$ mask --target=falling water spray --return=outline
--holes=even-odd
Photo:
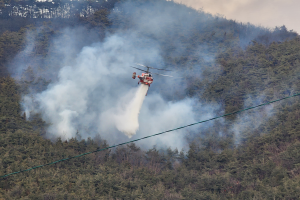
[[[139,128],[139,124],[138,117],[144,100],[148,90],[149,86],[142,84],[141,84],[134,95],[134,96],[131,101],[127,104],[123,111],[117,115],[115,115],[116,120],[116,126],[118,130],[124,133],[130,138],[134,135]]]

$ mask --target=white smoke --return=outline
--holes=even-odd
[[[23,97],[23,106],[29,118],[31,113],[41,113],[44,120],[50,124],[46,134],[50,138],[61,137],[66,140],[75,137],[78,132],[84,139],[98,135],[107,140],[111,144],[128,141],[128,137],[138,138],[181,126],[187,124],[195,122],[197,118],[192,106],[196,103],[194,99],[187,99],[171,102],[166,101],[158,92],[155,88],[159,87],[166,91],[172,86],[172,82],[164,81],[164,84],[160,84],[165,77],[154,77],[154,87],[151,87],[145,100],[145,97],[149,86],[142,85],[138,87],[137,81],[131,78],[134,69],[129,67],[133,63],[138,62],[147,63],[153,60],[162,62],[159,49],[155,41],[151,41],[151,45],[144,49],[145,43],[149,43],[149,39],[139,37],[135,34],[130,32],[108,36],[103,42],[94,43],[90,46],[85,46],[79,53],[70,66],[64,66],[65,61],[62,61],[61,67],[57,72],[57,78],[53,80],[44,91],[36,93],[31,93]],[[154,144],[161,147],[184,148],[185,144],[185,129],[174,133],[158,137],[141,144],[146,148],[151,148]],[[210,116],[213,111],[210,113],[205,113],[202,117]],[[73,46],[72,44],[62,44],[66,50],[68,45]],[[59,44],[53,47],[57,49],[60,48]],[[63,53],[68,54],[68,50]],[[66,34],[71,33],[68,30]]]
[[[70,28],[60,31],[60,35],[56,35],[50,44],[50,49],[46,58],[29,57],[33,48],[30,39],[27,48],[16,57],[14,65],[18,76],[30,65],[34,70],[36,77],[42,77],[52,82],[42,91],[33,90],[27,95],[23,96],[23,107],[27,117],[32,113],[40,113],[49,126],[47,132],[49,138],[61,137],[63,139],[69,139],[80,134],[82,139],[99,135],[110,144],[115,144],[128,141],[128,137],[134,139],[147,136],[214,117],[216,110],[221,110],[217,103],[208,105],[201,104],[201,92],[204,88],[198,88],[200,84],[192,82],[195,77],[201,80],[208,79],[201,73],[205,70],[212,68],[216,78],[221,70],[214,64],[215,54],[213,45],[195,41],[192,48],[190,36],[207,32],[205,26],[212,27],[215,20],[207,15],[171,2],[159,1],[140,3],[129,1],[120,4],[111,14],[110,18],[125,19],[125,23],[117,25],[118,29],[106,34],[105,38],[99,39],[96,31],[88,30],[82,27]],[[186,137],[193,139],[196,133],[200,138],[202,133],[210,132],[207,128],[211,127],[214,122],[208,122],[200,126],[195,126],[168,133],[139,142],[142,148],[151,148],[154,144],[158,147],[168,147],[181,149],[188,146]],[[137,86],[137,81],[132,79],[132,72],[137,71],[129,67],[134,63],[140,63],[161,68],[165,68],[167,64],[175,77],[183,77],[183,79],[175,79],[158,76],[154,76],[154,81],[145,98],[148,88],[147,86]],[[235,134],[237,144],[241,140],[243,133],[253,125],[258,125],[260,121],[247,125],[251,117],[241,115],[231,129]],[[187,81],[191,82],[189,88],[196,87],[198,98],[186,98],[186,91]],[[187,63],[181,62],[176,67],[177,60],[187,56],[196,58]],[[180,73],[175,69],[181,69]],[[261,119],[258,115],[255,119]]]
[[[186,20],[182,27],[188,34],[190,29],[194,28],[193,24],[198,21],[188,14],[192,9],[184,9],[179,12],[179,8],[168,6],[168,2],[161,2],[157,1],[150,6],[146,4],[141,7],[145,10],[142,16],[138,13],[139,5],[134,3],[125,3],[122,8],[128,13],[132,15],[132,27],[119,30],[107,34],[103,40],[99,40],[96,36],[93,42],[94,32],[79,27],[62,30],[60,36],[56,36],[51,43],[49,52],[44,63],[40,63],[43,69],[33,66],[36,77],[40,76],[52,81],[44,91],[35,92],[35,90],[23,97],[23,107],[28,118],[31,113],[41,113],[42,117],[49,125],[47,132],[47,137],[52,138],[60,137],[64,139],[70,139],[79,133],[83,139],[99,135],[110,144],[115,144],[128,141],[128,137],[135,139],[175,128],[201,120],[207,119],[214,116],[214,110],[219,108],[218,106],[210,107],[206,105],[201,105],[195,98],[182,98],[186,85],[185,80],[172,79],[161,76],[154,76],[154,80],[145,99],[148,88],[143,86],[137,87],[137,81],[132,79],[132,74],[135,70],[129,67],[135,63],[139,63],[164,68],[164,57],[168,52],[163,51],[170,34],[174,34],[173,27],[182,25],[176,19],[177,13]],[[196,131],[197,126],[187,129],[183,129],[148,139],[140,142],[143,148],[150,148],[154,145],[181,149],[187,146],[185,138],[187,132]],[[181,41],[172,40],[172,44],[178,54],[185,51]],[[19,59],[15,65],[20,67],[19,71],[24,71],[29,64]],[[199,70],[192,76],[201,76],[201,70]],[[183,76],[173,71],[172,75],[178,77]],[[112,16],[119,15],[116,8]],[[84,38],[88,38],[90,42],[84,43]],[[199,63],[195,63],[195,67],[199,68]],[[177,96],[180,91],[181,99]],[[135,12],[128,12],[133,8]],[[27,55],[17,56],[23,58]],[[152,19],[150,24],[148,19]]]
[[[274,113],[274,106],[275,105],[271,104],[260,108],[253,109],[255,110],[246,111],[238,115],[237,118],[231,128],[234,134],[235,140],[235,144],[237,145],[247,140],[249,136],[250,137],[254,135],[253,134],[262,124],[267,122]],[[248,96],[245,101],[244,108],[244,109],[250,107],[262,104],[263,103],[264,95],[260,95],[262,96],[254,98],[250,96]],[[260,131],[258,132],[262,133],[264,132]]]

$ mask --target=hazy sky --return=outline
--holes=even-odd
[[[196,9],[203,9],[203,11],[208,12],[214,14],[220,14],[229,19],[234,19],[240,22],[249,22],[255,25],[259,25],[272,28],[276,26],[280,26],[285,25],[288,30],[294,30],[300,34],[300,22],[299,18],[300,14],[300,0],[174,0],[174,2],[182,3],[188,6],[192,7]]]

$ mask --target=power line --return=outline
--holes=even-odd
[[[59,160],[49,163],[42,165],[36,166],[23,170],[22,170],[4,175],[0,177],[0,178],[4,178],[9,176],[12,175],[28,171],[50,165],[54,164],[68,160],[75,158],[76,158],[90,154],[102,151],[116,147],[135,142],[152,137],[160,135],[165,133],[174,131],[199,124],[214,120],[231,115],[235,114],[252,109],[270,104],[283,100],[297,96],[299,96],[300,94],[299,92],[298,94],[297,94],[279,99],[265,103],[255,106],[251,107],[241,110],[237,111],[227,114],[212,118],[198,122],[187,125],[173,129],[162,132],[144,137],[126,142],[111,146],[110,146],[106,148],[100,149],[82,154],[67,158]]]

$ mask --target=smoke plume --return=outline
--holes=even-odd
[[[238,114],[237,118],[231,128],[234,133],[235,139],[235,144],[237,145],[247,141],[248,137],[249,137],[253,136],[255,132],[259,129],[260,126],[268,121],[268,119],[274,115],[274,104],[271,104],[266,106],[245,112]],[[261,94],[259,97],[255,97],[255,98],[249,95],[245,100],[244,105],[244,109],[254,106],[259,105],[265,102],[265,95]],[[263,133],[263,131],[258,131],[259,133]]]
[[[51,63],[57,63],[61,67],[46,68],[47,73],[40,73],[33,65],[35,76],[47,78],[47,74],[51,74],[50,84],[42,91],[31,90],[29,94],[23,96],[23,107],[28,118],[35,113],[41,113],[43,119],[50,124],[47,131],[47,138],[56,138],[69,139],[79,134],[84,139],[98,135],[112,144],[128,141],[128,137],[138,138],[157,133],[196,121],[196,115],[192,106],[197,103],[195,99],[186,99],[171,101],[166,100],[162,93],[158,93],[160,89],[167,92],[173,86],[174,80],[167,80],[163,77],[156,76],[146,98],[148,86],[142,85],[138,87],[137,81],[131,78],[134,69],[129,67],[134,63],[164,63],[157,41],[138,35],[132,31],[125,32],[109,35],[101,42],[95,42],[91,45],[82,47],[72,61],[70,53],[74,56],[74,42],[64,43],[62,39],[67,36],[73,38],[79,37],[71,32],[78,33],[78,30],[71,31],[67,28],[61,36],[54,39],[51,53],[59,49],[62,57],[67,59],[57,59],[54,54],[49,53],[47,60],[53,59]],[[177,131],[167,137],[163,136],[150,140],[142,144],[144,148],[150,148],[154,145],[183,149],[186,145],[184,131]],[[203,117],[212,113],[206,113]],[[183,85],[180,89],[185,90]]]
[[[173,28],[178,27],[188,34],[184,37],[189,37],[190,31],[198,21],[188,14],[191,10],[198,16],[197,11],[169,2],[158,1],[140,4],[128,1],[118,5],[110,15],[111,20],[118,22],[118,18],[127,20],[126,26],[122,23],[113,26],[114,30],[106,33],[105,37],[100,39],[96,30],[89,30],[81,26],[64,29],[52,37],[46,57],[37,56],[33,52],[39,29],[34,33],[28,32],[27,48],[16,56],[11,66],[13,76],[20,80],[25,72],[32,71],[34,80],[29,87],[28,93],[23,96],[22,106],[29,120],[34,113],[39,113],[48,125],[46,137],[53,139],[60,137],[66,140],[80,135],[82,139],[98,136],[112,144],[128,141],[129,138],[135,139],[171,129],[213,116],[214,109],[206,110],[207,106],[203,104],[201,108],[195,110],[196,105],[200,106],[198,98],[184,98],[186,83],[184,79],[173,79],[154,75],[154,80],[148,92],[148,87],[143,85],[137,86],[137,80],[131,79],[132,73],[137,70],[130,67],[135,63],[141,63],[159,68],[166,68],[166,54],[180,55],[186,51],[180,40],[172,40],[172,50],[166,51],[166,43],[171,37],[175,38]],[[182,149],[188,146],[185,139],[186,133],[196,131],[196,127],[184,130],[180,130],[143,141],[139,143],[143,148],[150,148],[154,145],[161,148],[168,147]],[[177,77],[181,77],[178,66],[168,64],[168,69],[174,70],[170,74]],[[41,87],[35,87],[41,84],[36,82],[40,77],[46,80]],[[193,74],[193,72],[186,71],[185,74]],[[201,76],[200,72],[192,76]],[[185,23],[180,23],[179,20],[185,20]]]
[[[81,26],[63,29],[51,39],[47,56],[42,58],[33,55],[32,50],[33,36],[29,34],[28,47],[15,58],[12,68],[16,73],[15,78],[20,79],[22,72],[28,71],[30,65],[36,78],[41,77],[50,82],[37,91],[34,84],[31,85],[28,94],[24,95],[22,104],[27,117],[30,119],[31,114],[40,113],[42,117],[49,125],[46,137],[68,139],[81,135],[82,140],[99,135],[110,144],[115,144],[127,141],[131,137],[135,139],[214,117],[216,109],[220,111],[220,105],[209,105],[201,102],[201,94],[197,97],[186,97],[187,81],[196,77],[200,79],[206,79],[202,73],[205,69],[220,70],[214,62],[215,55],[221,48],[206,44],[205,40],[193,41],[192,37],[200,32],[206,33],[206,27],[210,27],[219,22],[211,16],[169,1],[157,1],[140,3],[129,1],[120,4],[110,13],[110,18],[114,23],[104,38],[99,39],[96,30],[88,30]],[[139,142],[142,148],[161,147],[168,147],[181,149],[187,147],[186,133],[193,134],[199,132],[199,127],[194,126],[155,137]],[[148,87],[143,85],[138,87],[137,82],[131,78],[134,69],[130,67],[134,63],[141,63],[159,68],[167,68],[173,70],[170,74],[181,79],[175,79],[154,75],[154,81],[148,91]],[[178,64],[176,59],[187,56],[194,57],[189,63]],[[212,122],[201,125],[201,130],[205,130],[214,124]],[[221,73],[214,73],[216,78]],[[222,31],[220,38],[224,37]]]

